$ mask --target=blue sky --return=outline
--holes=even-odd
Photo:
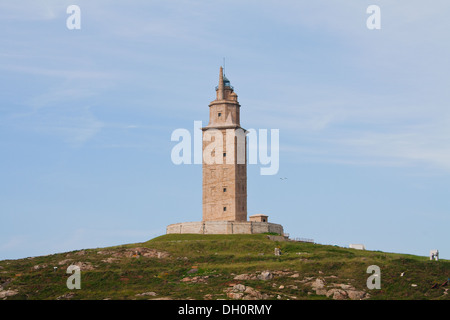
[[[5,1],[0,6],[0,259],[10,259],[144,241],[165,233],[166,226],[172,223],[202,220],[201,165],[173,165],[170,156],[175,143],[169,139],[176,128],[193,129],[194,120],[208,121],[208,103],[214,99],[220,65],[226,56],[226,74],[238,95],[241,106],[241,123],[244,128],[280,129],[280,169],[277,176],[261,176],[258,165],[248,165],[248,214],[265,213],[272,222],[282,224],[291,237],[311,238],[320,243],[347,246],[351,243],[364,243],[367,249],[427,256],[430,249],[439,249],[441,258],[450,259],[450,86],[449,1],[436,0],[431,3],[414,0],[382,1],[332,0],[298,1],[73,1]],[[81,10],[81,30],[70,30],[66,28],[67,6],[77,4]],[[373,3],[381,7],[381,30],[368,30],[366,8]]]

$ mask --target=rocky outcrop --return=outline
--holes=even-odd
[[[274,275],[272,272],[268,271],[261,271],[263,272],[258,272],[254,274],[244,274],[236,275],[234,278],[234,280],[261,280],[265,281],[273,279]]]
[[[81,271],[93,270],[94,268],[94,266],[89,262],[78,262],[71,264],[79,267]]]
[[[331,297],[335,300],[343,300],[347,298],[348,296],[347,292],[345,290],[339,289],[331,289],[325,292],[327,297]]]
[[[56,300],[67,300],[71,299],[76,295],[73,293],[67,293],[63,295],[57,297]]]
[[[367,299],[369,296],[366,292],[362,291],[352,290],[348,290],[346,291],[348,296],[351,300],[358,300]]]
[[[73,260],[71,259],[65,259],[60,261],[59,260],[58,265],[64,265],[68,264]]]
[[[324,278],[316,278],[315,280],[308,282],[315,294],[320,295],[325,295],[335,300],[343,300],[345,299],[358,300],[366,299],[370,296],[364,291],[356,290],[352,285],[346,284],[332,283],[328,285]]]
[[[47,267],[47,264],[43,263],[45,264],[35,265],[31,268],[34,268],[32,269],[36,271],[42,269],[43,269]]]
[[[258,279],[262,280],[264,281],[269,280],[273,278],[273,274],[271,272],[267,271],[263,271],[259,276],[258,274]]]
[[[17,290],[1,290],[0,293],[0,299],[4,299],[8,297],[13,296],[19,293],[19,291]]]
[[[183,282],[198,283],[207,283],[207,281],[209,278],[209,276],[196,276],[192,277],[185,277],[179,281]]]
[[[154,296],[158,295],[154,292],[143,292],[145,293],[136,294],[136,296]]]
[[[97,254],[106,255],[110,255],[116,258],[140,258],[138,257],[156,258],[161,259],[169,257],[171,255],[167,252],[158,250],[144,247],[138,247],[134,248],[130,248],[117,250],[102,250],[97,252]]]
[[[233,286],[224,290],[225,291],[228,298],[238,300],[242,299],[243,300],[265,300],[270,298],[271,296],[264,294],[253,288],[249,286],[246,286],[242,284],[234,284]]]
[[[325,282],[323,279],[318,278],[310,284],[312,288],[316,293],[318,295],[325,295],[327,294],[327,290],[325,287]]]

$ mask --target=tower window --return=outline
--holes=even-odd
[[[226,153],[223,153],[223,157],[226,157]]]
[[[223,208],[224,213],[227,209],[227,207],[223,207]]]
[[[218,114],[218,117],[221,117],[222,113],[220,111]]]
[[[223,192],[226,192],[227,190],[227,188],[225,186],[223,189]]]

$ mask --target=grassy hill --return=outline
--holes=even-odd
[[[289,241],[273,241],[266,234],[253,235],[164,235],[143,243],[131,244],[105,248],[82,250],[24,259],[0,261],[0,298],[7,299],[192,299],[200,300],[211,299],[259,299],[439,299],[450,300],[445,283],[450,276],[450,260],[430,261],[427,257],[343,248],[335,246]],[[81,267],[81,289],[68,290],[66,283],[69,276],[65,271],[71,263]],[[368,276],[367,267],[375,264],[381,268],[381,289],[368,289],[366,283]],[[274,254],[275,246],[281,249],[281,257]]]

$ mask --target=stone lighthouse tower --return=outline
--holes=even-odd
[[[235,92],[229,81],[225,76],[222,67],[220,67],[219,83],[216,89],[216,99],[209,104],[209,124],[203,129],[203,221],[247,221],[247,176],[246,153],[246,142],[245,131],[240,125],[240,105]]]
[[[209,104],[209,124],[202,128],[202,153],[203,157],[202,166],[203,177],[202,184],[203,191],[202,210],[202,221],[176,223],[167,226],[166,234],[242,234],[273,233],[284,235],[283,226],[268,222],[268,216],[263,214],[256,214],[249,217],[247,222],[247,195],[246,130],[240,126],[240,106],[237,95],[223,71],[221,66],[218,85],[216,89],[216,99]]]

